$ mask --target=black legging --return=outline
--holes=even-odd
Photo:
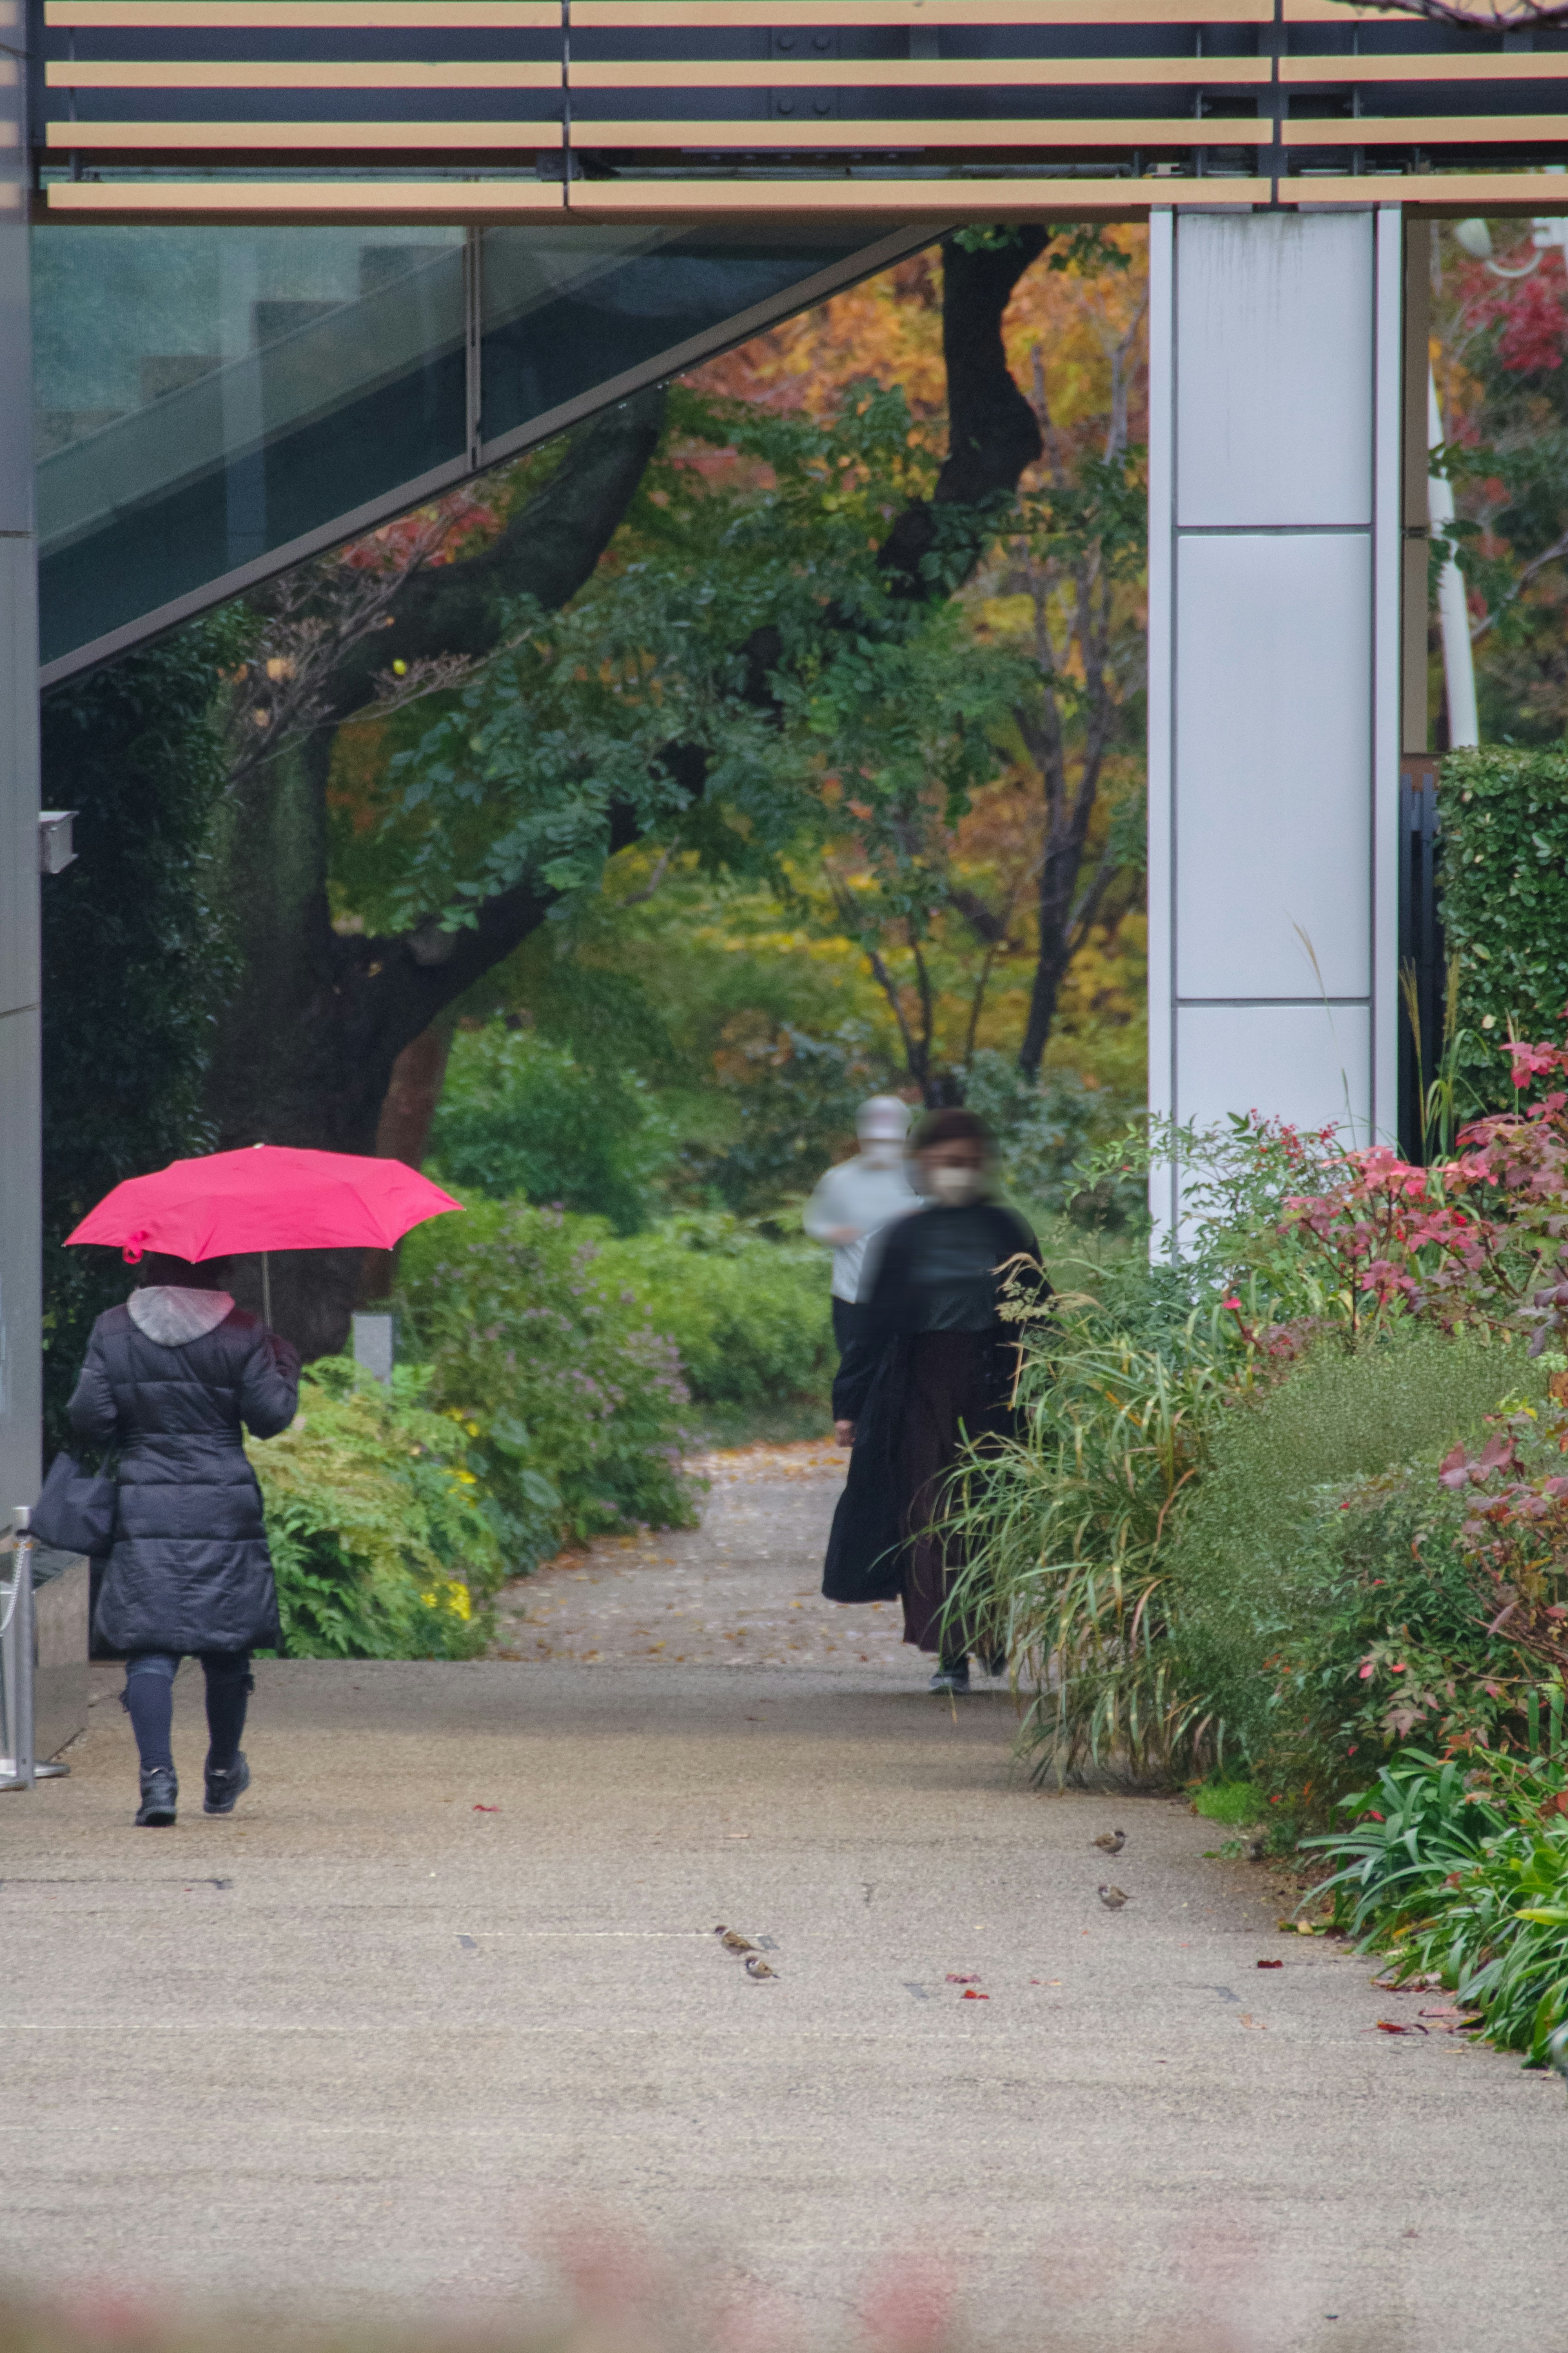
[[[171,1741],[173,1685],[180,1662],[179,1654],[151,1651],[132,1654],[127,1661],[126,1682],[121,1700],[134,1728],[142,1770],[173,1769]],[[210,1745],[206,1763],[209,1769],[227,1770],[233,1767],[245,1725],[248,1696],[253,1687],[250,1651],[209,1651],[199,1654],[205,1679],[205,1700]]]

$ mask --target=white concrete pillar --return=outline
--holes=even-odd
[[[34,514],[25,61],[27,14],[24,0],[0,0],[0,1525],[15,1505],[34,1502],[39,1486],[40,1342],[40,1141],[37,811],[39,804],[37,565]]]
[[[1397,1117],[1397,852],[1400,649],[1403,236],[1397,206],[1314,213],[1156,211],[1152,220],[1149,692],[1150,1102],[1155,1112],[1205,1126],[1252,1108],[1313,1127],[1334,1122],[1359,1141],[1394,1141]],[[1156,1187],[1155,1216],[1167,1228],[1176,1207],[1175,1171]]]

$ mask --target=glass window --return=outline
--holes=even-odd
[[[192,593],[465,454],[464,233],[461,228],[114,227],[91,226],[41,228],[33,237],[36,430],[43,659],[47,662]]]
[[[482,433],[488,444],[583,399],[596,388],[720,327],[758,305],[772,305],[779,316],[790,306],[780,298],[855,250],[852,241],[832,244],[782,237],[767,242],[717,231],[567,226],[486,231],[482,255]]]

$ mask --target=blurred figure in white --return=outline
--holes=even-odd
[[[859,1335],[863,1314],[857,1304],[868,1243],[882,1227],[922,1206],[906,1173],[905,1148],[909,1124],[909,1108],[895,1096],[876,1096],[861,1104],[857,1118],[858,1147],[856,1156],[829,1169],[819,1181],[803,1214],[806,1234],[833,1250],[832,1312],[835,1340],[842,1357]]]

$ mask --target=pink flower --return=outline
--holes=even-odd
[[[1233,1295],[1224,1299],[1221,1303],[1222,1310],[1239,1312],[1243,1303],[1239,1296]]]

